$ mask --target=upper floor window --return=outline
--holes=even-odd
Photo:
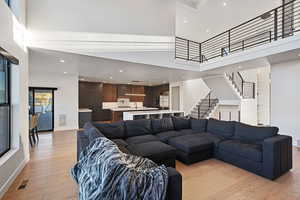
[[[5,58],[0,54],[0,128],[0,157],[10,150],[11,144],[11,130],[10,128],[11,117],[10,90],[10,69],[8,60]]]

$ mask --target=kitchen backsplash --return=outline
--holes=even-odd
[[[103,109],[117,108],[118,106],[118,102],[103,102],[102,105]],[[130,102],[129,105],[131,107],[143,107],[143,102]]]

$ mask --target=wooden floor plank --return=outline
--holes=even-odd
[[[268,200],[300,200],[300,149],[294,147],[294,158],[293,169],[289,172],[275,181],[271,181],[231,165],[215,159],[212,159],[188,166],[177,161],[177,170],[181,172],[183,176],[183,200]],[[67,131],[61,132],[41,134],[39,143],[35,148],[31,149],[31,159],[24,169],[14,182],[2,200],[76,200],[76,195],[77,187],[70,175],[70,169],[76,162],[76,131]],[[17,189],[24,180],[28,180],[27,186],[22,190]]]

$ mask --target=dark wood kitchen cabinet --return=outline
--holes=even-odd
[[[117,102],[117,86],[112,84],[103,84],[103,102]]]
[[[102,83],[84,82],[79,82],[79,108],[87,108],[92,110],[92,121],[107,121],[111,120],[111,112],[108,110],[104,110],[102,109],[103,97],[103,85]]]

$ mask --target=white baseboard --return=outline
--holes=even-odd
[[[0,199],[3,198],[3,197],[8,190],[9,188],[17,177],[21,172],[25,166],[27,162],[25,161],[27,160],[23,160],[20,164],[14,171],[5,183],[0,189]]]

